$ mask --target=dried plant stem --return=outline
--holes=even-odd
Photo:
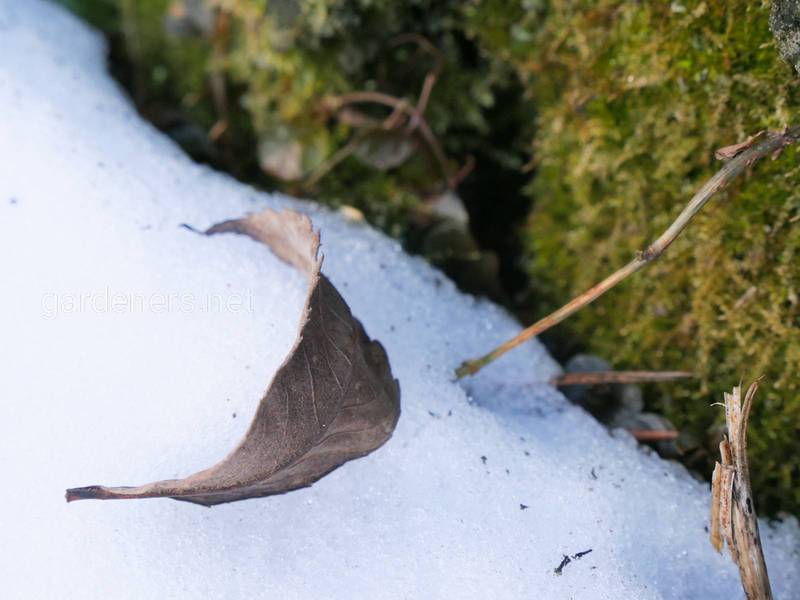
[[[783,148],[800,139],[800,125],[778,132],[770,132],[760,140],[745,148],[740,145],[740,151],[723,166],[692,198],[684,209],[668,229],[645,250],[638,253],[632,261],[593,287],[576,297],[554,312],[525,329],[513,339],[509,340],[482,357],[463,362],[456,371],[456,377],[461,378],[475,373],[507,352],[556,325],[580,309],[589,304],[627,278],[658,258],[682,232],[694,216],[705,206],[715,193],[726,187],[749,167],[765,156],[777,153]]]
[[[435,59],[435,64],[433,68],[426,76],[423,85],[416,107],[417,113],[420,115],[424,114],[432,91],[444,67],[444,58],[440,50],[433,45],[428,39],[421,35],[414,33],[399,35],[391,43],[392,46],[397,46],[408,43],[416,44],[419,48],[431,55]]]
[[[434,87],[438,81],[444,66],[444,56],[426,37],[413,33],[398,36],[389,43],[393,47],[411,43],[434,58],[434,66],[426,75],[416,105],[413,106],[405,100],[386,93],[374,91],[357,91],[330,98],[327,100],[328,107],[338,114],[341,122],[346,113],[346,121],[355,126],[374,126],[371,119],[354,111],[347,113],[349,105],[366,103],[377,104],[390,108],[392,112],[382,122],[381,127],[387,131],[395,131],[403,127],[406,134],[418,134],[430,150],[438,166],[447,189],[454,190],[472,169],[474,165],[474,157],[468,157],[467,164],[454,174],[450,172],[449,162],[440,142],[433,132],[424,116]],[[305,184],[306,189],[312,187],[338,163],[354,152],[354,146],[346,146],[347,150],[339,153],[316,170]]]
[[[381,104],[393,109],[392,115],[385,121],[385,127],[391,129],[396,127],[396,114],[405,114],[409,119],[408,132],[417,130],[430,149],[436,161],[444,179],[449,185],[450,175],[445,154],[437,138],[430,128],[421,111],[416,107],[409,105],[406,101],[382,92],[362,91],[345,94],[329,100],[337,109],[350,104],[369,103]]]
[[[673,440],[679,437],[679,432],[672,430],[644,430],[638,429],[636,430],[629,430],[629,432],[638,442],[647,442],[666,441]]]
[[[723,542],[727,545],[734,563],[738,566],[743,589],[748,600],[772,600],[772,593],[760,538],[757,516],[753,502],[747,454],[747,426],[753,398],[758,388],[759,381],[755,381],[748,389],[742,402],[741,386],[736,386],[731,393],[724,396],[727,437],[720,443],[721,461],[716,463],[712,479],[710,538],[713,546],[718,552],[722,552]]]
[[[693,373],[685,371],[600,371],[596,372],[578,372],[568,373],[549,379],[551,384],[557,386],[580,385],[594,385],[614,383],[635,383],[668,381],[694,377]]]

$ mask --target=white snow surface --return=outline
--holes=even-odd
[[[712,551],[707,534],[709,490],[679,467],[642,450],[624,432],[613,435],[543,382],[559,368],[538,342],[530,343],[464,383],[452,382],[453,367],[514,334],[520,328],[501,308],[459,293],[444,276],[378,232],[310,203],[260,192],[195,163],[140,117],[107,71],[102,38],[58,7],[36,0],[0,0],[0,452],[3,482],[0,497],[0,585],[3,599],[334,598],[351,599],[620,598],[742,598],[737,571],[729,557]],[[305,292],[303,278],[254,241],[234,234],[205,238],[179,226],[184,223],[200,228],[267,207],[288,207],[309,214],[322,233],[323,267],[372,336],[383,342],[402,390],[402,415],[391,441],[368,457],[348,463],[304,491],[207,508],[168,500],[64,502],[64,488],[91,484],[130,485],[190,474],[223,458],[242,436],[264,390],[292,343]],[[776,598],[800,598],[799,534],[796,519],[762,527]],[[554,574],[562,555],[593,551]]]

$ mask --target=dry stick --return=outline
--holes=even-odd
[[[770,132],[764,139],[754,143],[751,147],[742,150],[719,170],[693,197],[688,204],[668,229],[643,252],[639,252],[632,261],[593,287],[573,299],[557,310],[524,330],[519,334],[482,357],[464,362],[456,371],[456,377],[460,378],[474,373],[512,349],[547,330],[590,303],[660,256],[678,236],[697,213],[702,209],[715,193],[729,185],[731,181],[764,156],[777,153],[783,148],[800,139],[800,126],[795,126],[780,132]]]
[[[550,379],[548,383],[558,386],[581,385],[592,385],[617,383],[636,383],[666,381],[694,377],[694,373],[683,371],[599,371],[595,372],[579,372],[567,373]],[[633,429],[628,431],[637,441],[642,442],[670,441],[679,437],[679,432],[672,430],[655,430]]]
[[[595,372],[578,372],[566,373],[550,379],[549,383],[556,386],[583,385],[593,385],[615,383],[628,383],[661,382],[694,377],[693,373],[685,371],[599,371]]]
[[[412,43],[433,56],[435,61],[434,67],[426,76],[416,106],[411,106],[405,101],[385,93],[368,91],[354,92],[333,98],[338,109],[348,104],[357,103],[376,103],[392,108],[392,112],[383,122],[383,129],[390,130],[395,128],[404,114],[409,119],[405,130],[410,133],[417,130],[432,152],[448,188],[455,189],[463,177],[459,178],[460,171],[454,177],[450,174],[446,156],[438,139],[432,131],[424,117],[431,93],[444,67],[444,59],[442,54],[426,37],[412,33],[399,36],[390,43],[394,46]],[[353,151],[350,147],[345,154],[336,156],[336,161],[332,162],[326,161],[323,169],[318,169],[312,177],[312,183],[315,183],[340,161]],[[472,170],[470,165],[465,174]]]
[[[410,33],[401,35],[392,40],[391,45],[396,46],[408,43],[415,43],[419,48],[433,56],[435,63],[434,68],[426,75],[423,85],[416,107],[417,112],[421,115],[424,114],[433,88],[439,77],[444,67],[444,58],[440,50],[422,35],[414,33]]]
[[[474,155],[467,155],[465,162],[459,169],[450,179],[448,183],[450,189],[456,189],[460,184],[473,170],[476,164],[476,161]]]
[[[337,109],[348,104],[365,103],[371,103],[380,104],[392,108],[393,112],[387,121],[391,120],[395,112],[401,112],[408,116],[415,129],[419,130],[420,134],[431,150],[436,160],[443,177],[449,187],[451,178],[447,164],[447,160],[440,143],[433,133],[424,117],[417,108],[411,106],[403,100],[382,92],[360,91],[345,94],[331,99]]]
[[[628,431],[637,441],[642,442],[671,441],[679,437],[679,432],[672,430],[648,430],[637,429]]]

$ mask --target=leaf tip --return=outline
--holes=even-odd
[[[67,489],[65,495],[66,501],[69,503],[77,500],[94,499],[105,499],[111,497],[107,489],[102,486],[93,485],[84,487]]]

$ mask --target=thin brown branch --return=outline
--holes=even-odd
[[[476,164],[476,161],[474,156],[470,154],[467,157],[465,162],[456,173],[451,176],[448,182],[449,189],[453,190],[457,188],[469,174],[473,171]]]
[[[332,104],[333,108],[337,109],[349,104],[366,103],[373,103],[382,104],[391,108],[397,108],[412,115],[415,109],[409,105],[406,101],[382,92],[368,91],[356,91],[334,97],[329,99],[329,103]]]
[[[222,135],[224,134],[228,127],[229,123],[227,119],[221,119],[216,121],[207,134],[209,139],[214,142],[217,142]]]
[[[410,118],[410,123],[415,124],[415,128],[419,130],[420,135],[429,147],[436,160],[445,181],[449,183],[450,177],[446,157],[438,140],[433,133],[423,115],[420,114],[416,108],[409,105],[406,101],[381,92],[358,91],[331,98],[329,102],[335,110],[350,104],[365,103],[376,103],[392,108],[394,112],[402,112]]]
[[[550,384],[557,386],[580,385],[597,385],[614,383],[618,384],[623,383],[661,382],[694,377],[694,373],[683,371],[602,371],[600,372],[582,372],[566,373],[551,379]]]
[[[679,431],[669,430],[629,430],[629,432],[637,441],[642,442],[668,441],[676,439],[679,435]]]
[[[382,122],[379,120],[366,115],[363,113],[353,108],[345,107],[340,110],[337,115],[339,122],[354,128],[377,128],[382,126]]]
[[[449,170],[447,166],[447,160],[443,150],[438,140],[428,125],[426,120],[420,116],[418,124],[420,133],[430,148],[434,156],[441,171],[443,179],[449,186],[450,178]]]
[[[423,115],[426,109],[434,86],[437,80],[437,75],[431,72],[426,75],[420,95],[417,102],[416,109],[419,115]]]
[[[691,220],[719,190],[726,188],[730,183],[755,163],[764,157],[775,153],[800,139],[800,125],[778,132],[770,132],[762,140],[745,149],[730,160],[693,196],[685,208],[667,230],[642,252],[638,252],[633,260],[590,289],[571,300],[559,309],[530,326],[514,337],[480,358],[466,361],[460,365],[456,371],[456,377],[460,378],[475,373],[507,352],[554,326],[604,294],[609,290],[659,257],[675,240],[686,227]]]
[[[424,117],[432,91],[444,66],[444,58],[440,50],[425,37],[415,33],[399,35],[389,43],[394,46],[410,43],[416,44],[420,49],[434,57],[434,68],[426,74],[416,106],[412,106],[404,100],[382,92],[368,91],[353,92],[329,99],[329,107],[336,111],[340,111],[349,104],[374,103],[383,105],[392,109],[391,113],[383,122],[382,127],[387,130],[392,130],[400,126],[403,116],[407,117],[406,128],[409,134],[418,131],[434,156],[445,183],[449,189],[454,189],[459,181],[460,172],[451,177],[446,156],[438,139],[435,135]],[[470,165],[464,176],[473,167]],[[325,169],[322,174],[326,174],[330,169]]]
[[[432,90],[437,81],[444,67],[444,58],[441,52],[435,45],[422,35],[414,33],[399,35],[390,44],[394,46],[410,43],[416,44],[419,48],[433,56],[435,61],[433,69],[426,75],[420,95],[417,102],[416,109],[419,115],[424,114],[428,104]]]
[[[401,124],[406,116],[400,104],[394,108],[389,116],[383,121],[381,125],[383,129],[389,131],[398,128]],[[411,122],[410,117],[407,121]]]

